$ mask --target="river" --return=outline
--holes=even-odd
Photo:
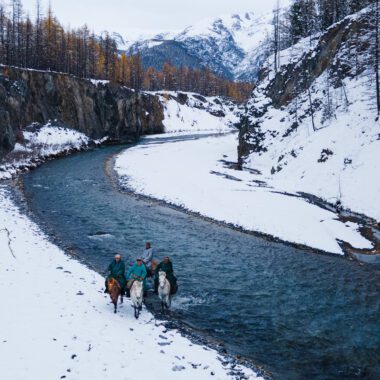
[[[102,273],[115,252],[121,252],[129,263],[142,251],[145,241],[151,241],[156,258],[167,254],[172,258],[180,284],[180,289],[174,300],[171,316],[224,343],[229,352],[241,355],[265,367],[276,379],[380,379],[380,277],[377,271],[339,257],[318,254],[229,229],[173,209],[117,191],[106,174],[105,161],[123,148],[114,146],[91,151],[49,162],[23,176],[24,191],[30,208],[40,224],[84,261]]]

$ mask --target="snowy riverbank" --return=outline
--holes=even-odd
[[[102,293],[103,277],[67,256],[57,247],[48,241],[37,225],[20,212],[11,199],[7,190],[3,188],[0,192],[0,239],[2,250],[0,257],[0,285],[4,290],[0,323],[3,328],[0,334],[0,355],[4,364],[2,368],[2,377],[13,380],[32,379],[182,379],[224,379],[233,378],[230,365],[223,365],[217,352],[194,344],[174,330],[167,331],[145,308],[138,322],[134,319],[129,300],[122,305],[118,314],[114,316],[108,297]],[[235,368],[250,379],[257,378],[253,371],[245,368]],[[10,231],[10,250],[7,234],[4,227]]]
[[[78,152],[87,148],[91,145],[98,145],[107,140],[107,138],[100,140],[92,140],[84,134],[75,130],[60,126],[55,123],[48,123],[44,125],[37,124],[28,126],[22,134],[22,142],[16,143],[15,148],[0,161],[0,180],[13,178],[18,174],[36,167],[49,159],[55,158],[63,155],[67,155],[74,152]]]
[[[295,194],[284,194],[282,188],[273,186],[270,182],[263,182],[263,177],[254,172],[232,170],[229,166],[229,162],[236,162],[237,136],[231,134],[226,136],[205,138],[195,140],[171,142],[156,145],[150,137],[151,144],[138,145],[125,151],[116,158],[115,169],[120,177],[120,184],[139,194],[157,198],[219,221],[230,223],[248,230],[268,234],[286,241],[304,245],[331,253],[344,254],[338,241],[347,242],[356,248],[370,249],[373,245],[359,234],[357,224],[339,221],[337,215],[312,204]]]

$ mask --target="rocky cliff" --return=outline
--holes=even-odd
[[[24,128],[34,122],[43,123],[53,120],[84,133],[91,138],[96,139],[108,136],[110,140],[118,142],[125,142],[133,140],[144,134],[163,132],[163,108],[158,98],[152,95],[140,93],[118,85],[101,82],[93,82],[64,74],[20,69],[0,66],[0,157],[10,151]]]

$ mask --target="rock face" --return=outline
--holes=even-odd
[[[143,134],[160,133],[164,131],[163,120],[163,108],[158,98],[152,95],[137,92],[118,85],[106,83],[96,83],[64,74],[17,69],[3,66],[0,70],[0,157],[12,149],[23,128],[35,122],[45,123],[51,120],[56,120],[70,128],[83,132],[92,139],[98,139],[108,136],[111,141],[120,142],[126,142],[134,140]]]

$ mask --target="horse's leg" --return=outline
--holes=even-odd
[[[117,302],[118,301],[114,302],[114,313],[117,313]]]
[[[138,319],[138,309],[135,305],[134,310],[135,318]]]

